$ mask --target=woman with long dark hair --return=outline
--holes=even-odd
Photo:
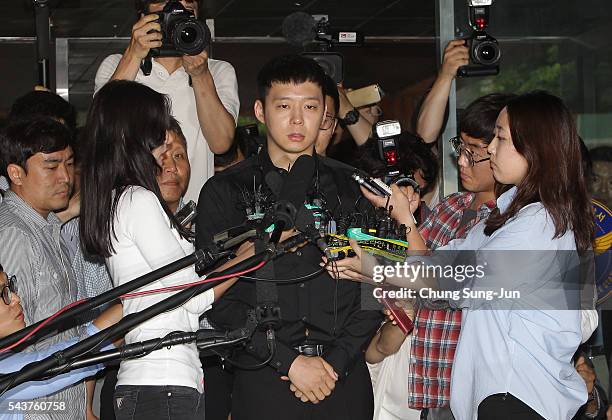
[[[156,180],[160,170],[159,160],[166,148],[166,135],[171,119],[168,101],[165,96],[139,83],[127,81],[113,81],[104,86],[95,96],[88,115],[83,149],[80,233],[83,245],[88,254],[104,257],[114,283],[118,286],[194,252],[193,246],[187,239],[189,232],[179,225],[163,199]],[[114,407],[118,419],[144,418],[153,419],[182,418],[203,418],[204,414],[202,368],[195,344],[159,349],[141,358],[122,361],[118,375]],[[172,331],[196,331],[199,317],[231,283],[227,282],[193,298],[179,308],[164,313],[139,325],[125,335],[127,344],[165,336]],[[199,279],[192,265],[145,287],[153,289],[192,282]],[[124,315],[140,311],[168,297],[170,293],[159,293],[123,300]],[[241,260],[246,255],[242,254],[234,262]]]
[[[496,124],[496,135],[488,147],[493,174],[497,182],[508,185],[508,189],[497,198],[497,208],[487,220],[476,225],[465,239],[455,240],[433,252],[431,256],[409,257],[407,262],[449,262],[459,254],[453,251],[478,251],[469,255],[477,269],[471,278],[456,270],[446,279],[440,274],[435,278],[388,276],[382,280],[395,285],[423,291],[459,292],[457,299],[449,293],[450,305],[464,308],[461,331],[452,372],[451,391],[451,408],[456,419],[570,419],[587,399],[586,385],[572,365],[572,356],[581,342],[581,331],[579,302],[575,300],[577,285],[570,285],[578,257],[592,246],[592,215],[581,160],[579,140],[573,117],[561,99],[545,92],[537,91],[516,97],[501,111]],[[407,238],[413,251],[426,251],[426,247],[409,215],[419,205],[412,191],[392,186],[393,194],[388,203],[396,220],[410,228]],[[358,256],[338,262],[335,273],[341,277],[359,281],[381,280],[381,273],[370,256],[353,243]],[[471,292],[499,291],[500,287],[520,293],[508,299],[474,297]],[[376,206],[385,206],[386,200],[363,191]],[[483,277],[478,274],[478,266],[484,273]]]

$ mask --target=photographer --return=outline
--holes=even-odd
[[[168,2],[164,0],[136,0],[136,8],[140,17],[133,27],[130,43],[123,55],[116,54],[108,56],[102,63],[97,72],[95,80],[95,93],[110,80],[134,80],[170,97],[172,104],[172,113],[180,123],[187,140],[189,157],[193,173],[184,199],[197,201],[199,192],[204,183],[214,172],[213,153],[225,153],[232,144],[239,110],[238,86],[234,69],[228,62],[210,59],[206,50],[195,56],[184,55],[179,57],[159,57],[152,59],[152,71],[147,77],[140,68],[142,60],[146,58],[152,48],[162,47],[162,36],[158,13],[162,11]],[[198,2],[194,0],[181,0],[180,4],[186,9],[198,16]]]

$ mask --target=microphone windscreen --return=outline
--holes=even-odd
[[[312,185],[312,182],[315,171],[315,162],[313,157],[309,155],[301,155],[295,162],[290,171],[285,178],[279,197],[278,201],[287,201],[294,205],[297,210],[303,207],[308,191]]]
[[[275,196],[279,196],[281,192],[281,189],[283,185],[283,179],[281,175],[276,170],[272,170],[265,175],[265,181],[270,190]]]
[[[314,40],[316,36],[316,26],[315,19],[310,14],[303,12],[294,12],[283,19],[282,28],[282,32],[285,39],[292,45],[298,47],[302,47],[306,43]]]

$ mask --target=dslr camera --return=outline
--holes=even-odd
[[[412,173],[407,175],[402,173],[399,164],[399,143],[402,130],[399,122],[395,120],[388,120],[386,121],[378,122],[375,127],[378,146],[379,157],[385,164],[386,169],[383,179],[385,184],[390,185],[394,183],[400,186],[412,186],[417,193],[420,188]]]
[[[469,51],[469,64],[458,69],[457,74],[460,77],[468,77],[498,75],[499,71],[499,64],[501,57],[501,51],[497,40],[485,32],[487,26],[489,21],[489,7],[492,3],[492,0],[468,0],[469,18],[469,23],[473,30],[472,34],[466,41],[466,46]]]
[[[165,6],[161,12],[157,12],[162,35],[162,46],[158,48],[151,48],[149,55],[152,57],[173,57],[185,55],[198,55],[209,46],[211,39],[211,33],[207,26],[198,20],[192,11],[186,10],[178,0],[171,0]]]

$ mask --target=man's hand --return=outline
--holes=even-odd
[[[74,218],[80,216],[80,191],[78,191],[70,198],[68,206],[65,210],[56,213],[57,217],[61,220],[62,223],[65,223]]]
[[[126,54],[130,55],[134,58],[141,60],[147,56],[151,48],[159,48],[162,44],[162,37],[160,24],[156,20],[160,17],[155,14],[147,14],[149,15],[144,15],[136,22],[132,28],[132,33],[130,43],[126,52]]]
[[[291,381],[290,389],[301,401],[306,402],[310,401],[315,404],[329,396],[335,387],[335,383],[338,379],[338,375],[334,372],[333,367],[320,357],[309,357],[301,355],[295,359],[290,368],[288,373],[288,377],[284,376],[280,379]]]
[[[194,56],[184,55],[182,58],[182,64],[186,72],[193,78],[199,77],[207,74],[209,70],[208,65],[208,54],[206,49],[199,54]]]
[[[454,40],[449,42],[445,50],[443,60],[442,67],[440,71],[440,75],[452,79],[456,76],[458,68],[469,63],[469,53],[468,49],[465,45],[465,40]]]
[[[585,358],[581,356],[576,362],[576,366],[575,367],[577,372],[578,372],[585,382],[587,387],[587,392],[590,394],[593,390],[594,384],[596,379],[596,375],[593,368],[587,364]]]
[[[391,186],[392,193],[391,197],[384,197],[376,195],[372,193],[363,187],[360,187],[363,194],[375,207],[385,207],[388,200],[388,206],[393,207],[391,213],[391,217],[401,224],[414,228],[414,223],[412,215],[418,208],[420,201],[419,193],[418,195],[411,186],[400,187],[393,183]]]

